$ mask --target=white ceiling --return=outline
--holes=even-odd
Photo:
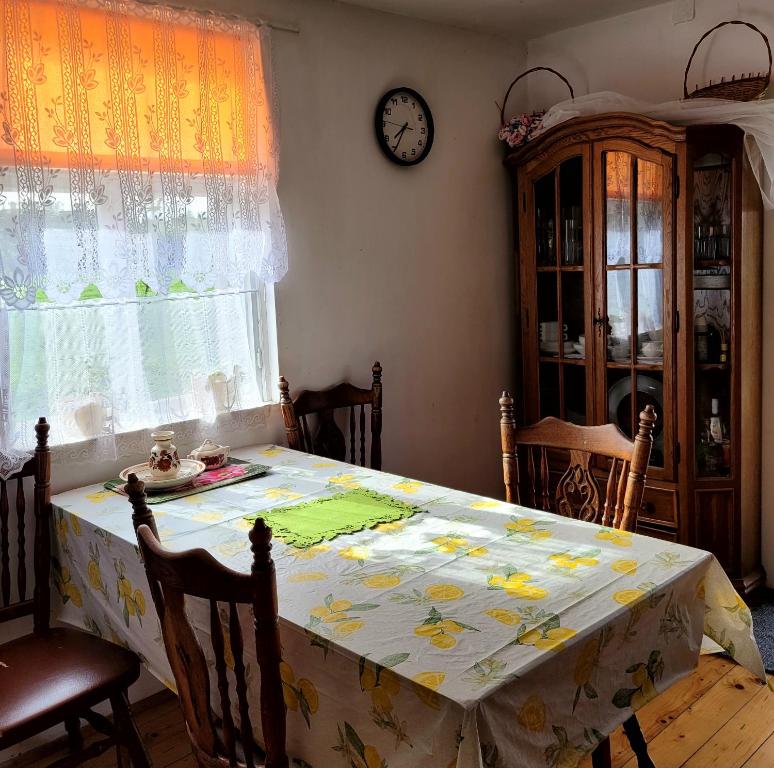
[[[439,23],[526,40],[559,30],[657,4],[660,0],[340,0],[346,3]]]

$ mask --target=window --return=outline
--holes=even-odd
[[[273,387],[273,284],[285,274],[287,261],[284,227],[276,193],[277,151],[272,114],[273,95],[266,31],[250,24],[132,2],[53,0],[0,0],[0,450],[29,442],[34,421],[43,413],[52,423],[55,443],[215,415],[219,411],[255,406],[270,400]]]

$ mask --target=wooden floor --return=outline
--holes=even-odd
[[[716,656],[703,656],[696,671],[646,706],[637,714],[657,768],[771,768],[774,764],[774,695],[748,672],[726,659]],[[153,704],[138,713],[137,721],[152,757],[154,768],[196,768],[191,753],[176,699],[165,694],[154,698]],[[637,768],[624,735],[619,730],[612,738],[615,768]],[[112,751],[86,764],[90,768],[113,768],[116,754]],[[45,768],[55,756],[50,756],[35,763],[17,761],[2,768]],[[581,768],[592,765],[588,759],[581,764]]]

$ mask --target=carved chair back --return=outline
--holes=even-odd
[[[126,489],[133,508],[133,520],[153,599],[161,624],[163,638],[195,756],[201,768],[259,768],[287,768],[285,707],[280,673],[281,651],[279,634],[275,569],[271,554],[271,531],[259,517],[249,534],[253,559],[251,574],[238,573],[220,564],[206,550],[198,549],[172,553],[161,546],[152,513],[147,506],[143,483],[131,474]],[[260,672],[260,719],[265,747],[262,754],[255,746],[248,693],[243,630],[238,614],[238,605],[249,605],[253,612],[256,656]],[[211,706],[209,671],[203,647],[191,624],[185,605],[187,596],[206,601],[209,607],[209,627],[221,715],[217,718]],[[234,717],[227,670],[227,645],[230,645],[235,683],[237,722]]]
[[[652,432],[657,418],[653,407],[649,405],[640,413],[639,431],[632,442],[614,425],[580,426],[549,417],[531,426],[517,427],[514,418],[513,398],[506,390],[500,398],[502,459],[507,501],[623,530],[634,531],[643,496],[652,443]],[[553,488],[551,476],[552,457],[560,452],[569,453],[569,465]],[[607,477],[603,494],[597,477],[607,466]],[[594,462],[594,456],[604,457],[608,462]]]
[[[323,391],[304,390],[295,399],[291,401],[288,381],[282,376],[279,381],[280,401],[289,447],[298,450],[337,460],[347,460],[346,438],[335,421],[334,412],[338,409],[348,409],[349,453],[349,463],[358,463],[362,466],[366,466],[366,433],[365,412],[366,406],[370,406],[370,421],[371,443],[370,467],[377,470],[381,469],[382,389],[382,368],[378,360],[372,367],[372,385],[370,389],[362,389],[345,382]],[[356,459],[356,409],[359,426],[359,463]],[[317,416],[317,429],[313,432],[309,425],[308,416]]]
[[[50,597],[50,519],[51,515],[50,494],[51,460],[48,445],[49,424],[41,417],[35,427],[37,444],[34,455],[20,470],[4,481],[0,479],[0,623],[26,615],[33,615],[35,632],[45,631],[49,625]],[[35,526],[34,532],[32,569],[28,561],[26,521],[27,502],[24,485],[25,478],[34,478],[33,504]],[[15,533],[12,528],[11,495],[15,514]],[[30,591],[30,575],[34,580],[34,585]],[[16,561],[12,567],[12,555]]]

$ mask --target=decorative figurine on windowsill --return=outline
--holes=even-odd
[[[239,387],[244,375],[239,365],[234,365],[232,377],[228,377],[223,372],[219,371],[212,373],[207,380],[207,389],[212,395],[216,413],[230,412],[239,402]]]

